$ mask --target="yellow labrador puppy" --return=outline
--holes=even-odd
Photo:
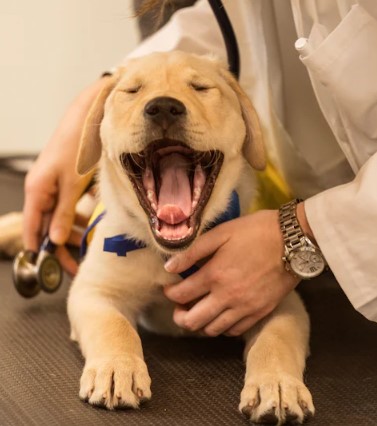
[[[130,61],[111,78],[93,106],[85,125],[78,161],[78,171],[84,175],[99,163],[99,192],[107,211],[96,227],[95,235],[69,293],[68,310],[73,339],[78,342],[86,361],[80,384],[79,396],[93,405],[103,405],[110,409],[127,406],[138,407],[140,402],[151,397],[151,383],[136,326],[138,322],[153,331],[178,335],[183,333],[172,321],[173,306],[163,295],[162,286],[180,281],[181,276],[165,272],[163,265],[170,254],[188,248],[195,238],[226,212],[236,192],[241,214],[245,214],[255,191],[252,168],[263,169],[265,162],[261,131],[256,114],[250,102],[232,76],[215,60],[177,52],[156,54]],[[239,409],[255,422],[301,422],[314,412],[311,395],[303,383],[303,371],[308,350],[309,320],[299,297],[292,292],[271,315],[245,335],[246,376]]]

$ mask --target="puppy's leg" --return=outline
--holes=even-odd
[[[143,358],[143,352],[140,339],[134,327],[134,323],[131,312],[126,316],[116,306],[117,300],[107,294],[101,294],[91,282],[89,288],[81,282],[75,282],[71,290],[68,301],[68,312],[72,330],[72,336],[78,341],[86,361],[80,383],[80,398],[87,401],[93,405],[105,406],[109,409],[128,406],[136,408],[142,400],[150,399],[151,395],[150,386],[151,382],[146,365]]]
[[[245,350],[246,366],[245,384],[241,394],[241,400],[239,408],[252,422],[263,423],[282,424],[286,422],[301,424],[305,418],[314,415],[314,410],[311,395],[303,382],[303,373],[305,366],[305,361],[308,351],[309,325],[309,318],[301,301],[296,293],[292,292],[286,298],[262,325],[259,333],[255,335],[252,330],[246,334],[246,346]]]

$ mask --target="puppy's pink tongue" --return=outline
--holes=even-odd
[[[172,225],[178,224],[188,218],[191,213],[192,199],[191,188],[188,169],[190,164],[186,157],[178,153],[174,153],[164,156],[161,160],[159,165],[160,169],[160,177],[161,181],[160,190],[158,196],[158,202],[157,217],[166,223]]]
[[[167,223],[172,225],[177,224],[185,220],[187,217],[181,209],[181,208],[175,205],[166,205],[159,209],[157,214],[159,219],[160,219]]]

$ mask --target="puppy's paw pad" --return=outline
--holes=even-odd
[[[278,424],[279,420],[276,408],[273,408],[264,413],[259,417],[258,422],[264,424],[274,424],[272,425]]]
[[[145,362],[139,357],[132,355],[124,355],[105,358],[101,358],[89,361],[85,367],[80,382],[80,390],[79,397],[93,405],[105,407],[110,409],[130,407],[134,408],[138,408],[140,403],[151,398],[151,393],[150,386],[151,382]]]
[[[279,375],[275,376],[269,375],[265,375],[254,379],[246,384],[241,394],[241,400],[239,408],[242,413],[254,423],[259,424],[301,424],[308,418],[314,416],[314,408],[310,392],[302,382],[289,375]]]

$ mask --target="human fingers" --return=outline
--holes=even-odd
[[[236,324],[238,324],[244,317],[242,313],[238,310],[232,309],[226,309],[217,317],[206,326],[203,331],[205,335],[213,337],[217,336],[223,333],[228,330]]]
[[[81,245],[83,234],[83,232],[74,228],[73,228],[67,241],[67,244],[77,247],[80,247]]]
[[[57,204],[53,213],[49,229],[49,236],[54,243],[58,245],[64,245],[67,241],[70,235],[75,216],[75,205],[79,196],[76,192],[72,184],[65,183],[64,185],[61,185]]]
[[[173,321],[179,326],[183,328],[183,325],[185,317],[186,316],[188,311],[188,307],[183,305],[176,305],[173,312]]]
[[[191,331],[196,331],[206,327],[206,326],[223,312],[225,308],[221,302],[210,294],[199,301],[190,309],[185,313],[180,312],[174,316],[174,320],[178,326],[187,329]]]
[[[56,250],[55,254],[60,262],[63,269],[71,276],[75,276],[77,272],[78,268],[78,265],[75,259],[72,257],[67,248],[63,246],[59,246]]]
[[[205,278],[206,274],[205,267],[204,265],[203,268],[199,270],[195,273],[189,277],[177,284],[167,285],[169,286],[164,287],[164,292],[167,298],[178,304],[185,304],[193,301],[207,294],[210,290],[209,285],[209,281]]]
[[[244,333],[254,326],[261,318],[265,316],[265,313],[259,312],[254,313],[256,314],[246,316],[239,321],[233,325],[228,329],[223,331],[224,334],[228,336],[232,336],[233,337],[242,335]]]
[[[173,256],[165,263],[164,267],[167,272],[176,273],[182,272],[189,268],[200,260],[212,254],[224,244],[226,243],[229,238],[229,233],[228,235],[226,224],[217,227],[199,236],[195,242],[185,251],[177,254]]]
[[[54,206],[54,196],[46,191],[36,190],[32,187],[25,187],[25,200],[23,210],[23,216],[24,220],[23,225],[23,241],[26,250],[38,251],[45,221],[46,214],[52,210]]]
[[[74,220],[74,224],[79,227],[84,228],[86,228],[90,219],[91,218],[87,216],[76,212],[75,215]]]

